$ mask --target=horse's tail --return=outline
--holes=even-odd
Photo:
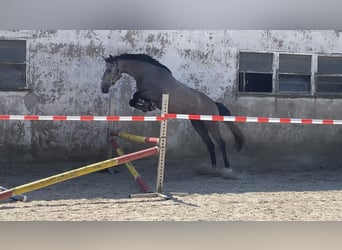
[[[233,122],[226,122],[232,132],[233,136],[234,136],[235,144],[234,148],[235,148],[238,153],[242,148],[244,146],[245,138],[244,134],[243,133],[237,125]],[[231,114],[231,113],[222,103],[216,102],[215,102],[218,108],[220,116],[230,116]]]

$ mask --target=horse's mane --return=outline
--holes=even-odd
[[[166,67],[166,66],[162,64],[158,61],[150,56],[145,54],[122,54],[111,58],[116,59],[120,59],[135,60],[150,63],[156,66],[157,66],[161,67],[165,69],[171,74],[172,74],[171,70]]]

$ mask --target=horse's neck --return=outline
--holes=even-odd
[[[145,63],[137,61],[131,60],[123,60],[119,62],[120,73],[125,73],[133,77],[136,81],[140,79],[142,76],[146,66],[144,68]]]
[[[136,61],[132,60],[122,60],[120,63],[120,71],[121,73],[125,73],[129,75],[135,79],[138,88],[145,88],[144,84],[149,83],[158,82],[162,75],[164,70],[160,68],[145,62]]]

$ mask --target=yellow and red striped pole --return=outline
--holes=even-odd
[[[23,202],[27,201],[27,196],[23,195],[17,195],[9,198],[13,199],[11,200],[18,201],[23,201]],[[5,191],[9,189],[2,186],[0,186],[0,191]]]
[[[42,179],[26,184],[10,189],[0,192],[0,200],[2,200],[21,194],[33,191],[39,189],[61,182],[88,174],[105,169],[119,165],[127,162],[154,155],[158,154],[159,151],[158,146],[154,146],[154,147],[147,149],[142,150],[132,153],[107,160],[92,164],[76,169],[65,172],[46,178]]]
[[[120,138],[123,139],[135,142],[142,143],[158,145],[159,143],[159,138],[151,137],[147,137],[131,134],[123,132],[112,131],[110,134],[111,136],[115,136]]]
[[[145,183],[140,175],[133,165],[130,161],[129,161],[125,163],[125,165],[141,189],[144,193],[148,193],[153,192],[151,188]],[[110,142],[113,148],[119,156],[121,156],[125,154],[124,152],[117,143],[114,139],[115,138],[110,138]]]

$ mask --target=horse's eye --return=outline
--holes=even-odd
[[[113,69],[106,69],[106,72],[110,73],[112,70]]]

